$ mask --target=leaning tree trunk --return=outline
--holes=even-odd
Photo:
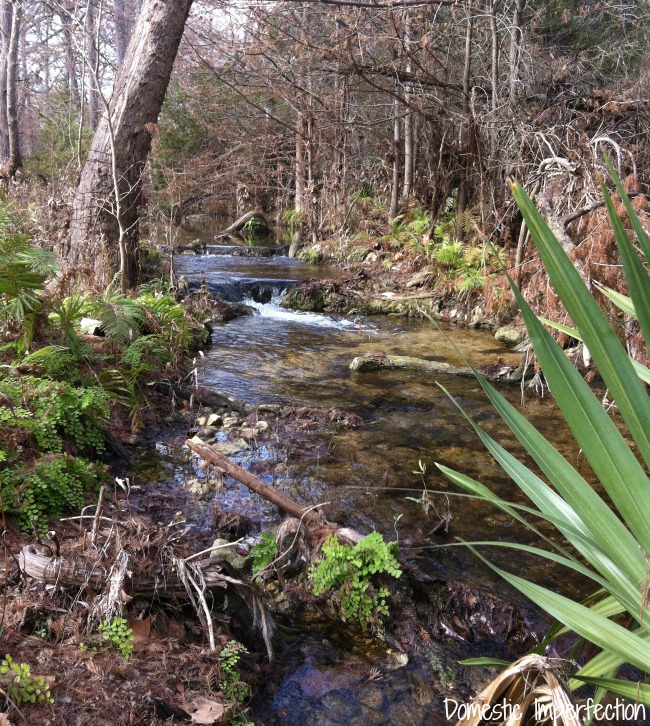
[[[122,271],[122,290],[133,288],[137,280],[137,258],[138,214],[141,198],[142,177],[156,123],[164,98],[192,0],[145,0],[136,28],[116,80],[110,102],[105,103],[105,111],[92,141],[73,205],[68,248],[65,252],[67,267],[83,279],[105,285],[116,271]]]

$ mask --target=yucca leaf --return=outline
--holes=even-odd
[[[636,319],[637,316],[633,301],[630,297],[608,287],[594,280],[594,284],[603,295],[605,296],[624,313]]]
[[[638,608],[639,594],[633,590],[629,593],[619,588],[620,581],[614,580],[610,582],[583,565],[573,557],[559,554],[530,545],[507,541],[468,541],[462,540],[459,544],[472,547],[483,546],[499,547],[516,550],[555,562],[574,571],[595,582],[610,593],[613,600],[618,602],[618,612]],[[598,608],[589,608],[598,614],[602,614]]]
[[[573,676],[577,679],[589,684],[603,688],[608,691],[627,698],[636,703],[650,706],[650,685],[646,684],[617,679],[592,677],[585,677]]]
[[[459,665],[466,666],[508,666],[511,664],[507,661],[504,661],[499,659],[486,657],[480,657],[476,658],[468,659],[461,661],[459,661]]]
[[[621,568],[634,583],[638,582],[646,572],[647,564],[635,539],[612,511],[587,482],[551,444],[482,376],[477,374],[478,380],[496,410],[548,478],[591,534],[599,549]],[[578,373],[543,327],[537,323],[546,338],[547,343],[561,360],[561,365],[569,370],[572,377],[576,377],[584,387],[583,396],[590,410],[595,408],[606,432],[612,429],[620,436],[609,418]],[[571,414],[579,419],[580,403],[571,387],[574,409]],[[553,386],[556,397],[560,395]],[[536,352],[538,347],[533,340]]]
[[[604,649],[602,652],[592,658],[576,673],[575,677],[581,676],[586,677],[597,677],[616,670],[628,661],[620,655]],[[636,636],[646,643],[650,650],[650,634],[645,630],[640,628],[630,631]],[[573,690],[581,686],[580,682],[569,680],[569,687]]]
[[[633,208],[631,201],[624,189],[621,181],[614,169],[609,158],[605,154],[605,161],[614,182],[617,190],[622,200],[635,233],[636,238],[647,262],[650,264],[650,241],[636,213]]]
[[[540,317],[540,321],[546,325],[566,334],[581,342],[583,342],[579,332],[575,329],[565,325]],[[640,379],[650,385],[650,369],[643,365],[633,358],[629,357],[630,362]]]
[[[566,310],[579,330],[593,358],[594,362],[610,391],[634,439],[645,462],[650,466],[650,399],[629,362],[626,352],[577,271],[537,209],[518,184],[513,184],[513,194],[535,241],[547,273]],[[638,465],[628,472],[626,467],[619,472],[636,480],[642,469]],[[647,530],[640,541],[648,552],[648,536]],[[650,488],[646,487],[648,496],[644,499],[650,504]],[[621,463],[617,457],[610,462],[617,466]],[[562,396],[557,395],[558,403],[562,406]],[[608,452],[611,458],[613,449]]]
[[[558,404],[567,422],[590,464],[632,533],[645,552],[650,552],[650,484],[643,470],[620,433],[585,382],[534,314],[511,280],[512,289],[520,306],[533,347]],[[635,563],[640,563],[642,556],[637,547],[635,553],[626,545],[626,550]]]
[[[633,248],[628,235],[617,213],[610,195],[603,183],[600,183],[619,252],[623,265],[624,273],[628,289],[645,342],[650,344],[650,279],[647,271]]]
[[[492,564],[475,550],[470,548],[478,556],[490,567],[514,587],[540,606],[555,618],[566,625],[572,630],[602,648],[618,654],[627,662],[650,673],[650,649],[644,641],[631,632],[596,613],[590,609],[572,600],[503,570]]]

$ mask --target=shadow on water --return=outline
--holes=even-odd
[[[442,332],[426,321],[397,318],[338,317],[288,311],[280,307],[281,293],[297,281],[326,274],[323,269],[284,258],[243,258],[218,255],[177,258],[178,271],[194,283],[202,281],[215,291],[227,283],[265,280],[271,288],[270,300],[245,299],[256,313],[214,329],[212,346],[205,354],[200,383],[232,393],[252,404],[273,403],[296,406],[338,407],[363,418],[360,428],[306,434],[299,443],[275,438],[256,451],[243,452],[233,458],[306,505],[327,501],[327,518],[366,532],[376,529],[390,537],[399,536],[402,551],[433,579],[462,582],[481,590],[503,594],[539,623],[539,613],[463,547],[437,547],[442,541],[430,533],[442,512],[449,509],[453,518],[448,543],[458,538],[474,541],[499,539],[533,543],[529,532],[503,515],[470,498],[460,497],[434,466],[438,461],[481,481],[506,500],[522,501],[517,488],[488,454],[454,403],[458,404],[511,452],[532,465],[511,433],[507,430],[474,380],[449,377],[436,379],[413,373],[385,370],[372,373],[352,373],[348,367],[353,357],[375,351],[435,359],[463,366],[465,356],[475,366],[520,360],[489,333],[449,327]],[[259,710],[264,722],[290,724],[315,723],[324,724],[445,723],[441,698],[432,694],[430,683],[443,681],[447,666],[416,659],[400,668],[382,648],[336,628],[302,622],[298,640],[286,648],[279,668],[287,676]],[[552,400],[523,395],[518,387],[508,386],[500,390],[586,476],[590,476]],[[489,558],[511,571],[577,597],[585,586],[576,580],[558,582],[556,569],[503,548],[490,548]],[[231,480],[215,498],[219,506],[268,522],[278,517],[276,512]],[[475,646],[450,641],[446,646],[446,662],[479,654]],[[540,528],[552,537],[554,533],[542,524]]]

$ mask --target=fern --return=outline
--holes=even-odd
[[[90,309],[100,321],[106,337],[116,342],[119,346],[124,347],[140,335],[140,325],[144,320],[144,315],[142,307],[138,301],[124,294],[109,289],[100,300],[94,301],[89,305]]]
[[[43,290],[47,276],[56,271],[56,263],[51,252],[30,246],[27,236],[20,234],[13,229],[15,225],[10,213],[10,208],[5,204],[0,204],[0,311],[8,321],[21,323],[31,311],[37,310],[40,306],[38,292]]]
[[[433,251],[432,256],[438,263],[446,267],[453,268],[461,268],[464,263],[464,258],[462,244],[458,241],[444,243],[438,247]]]

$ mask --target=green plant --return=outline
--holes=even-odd
[[[53,254],[41,248],[31,246],[27,236],[18,232],[16,216],[12,208],[5,203],[0,203],[0,313],[8,322],[23,323],[27,317],[40,309],[40,301],[37,293],[43,290],[47,277],[56,271],[56,263]]]
[[[133,298],[118,292],[111,285],[100,298],[88,302],[88,311],[99,319],[106,337],[116,342],[119,346],[124,347],[140,335],[141,325],[144,319],[144,315],[141,304]]]
[[[219,688],[227,699],[239,702],[245,701],[250,695],[250,688],[246,683],[240,680],[240,675],[236,668],[242,654],[249,652],[240,644],[231,639],[224,647],[219,655],[219,659],[222,675],[224,680],[219,684]]]
[[[66,298],[55,305],[52,311],[49,315],[49,319],[61,330],[61,343],[67,346],[75,356],[78,354],[80,346],[79,337],[76,328],[83,317],[87,314],[89,305],[87,293]]]
[[[329,589],[337,587],[341,603],[341,609],[345,618],[357,621],[364,630],[369,626],[380,632],[382,624],[381,617],[388,615],[387,600],[389,593],[386,587],[378,587],[373,581],[375,576],[385,573],[394,577],[400,577],[401,571],[396,557],[398,548],[395,542],[386,543],[380,533],[373,532],[362,539],[352,548],[342,544],[331,534],[322,544],[322,556],[308,572],[312,581],[314,594],[319,595]]]
[[[30,666],[24,663],[16,663],[8,653],[0,663],[0,685],[5,692],[8,699],[17,706],[44,702],[53,704],[54,700],[51,696],[49,687],[43,677],[32,676]]]
[[[300,229],[303,224],[305,220],[305,213],[302,211],[291,210],[287,210],[283,215],[283,221],[284,223],[292,233]]]
[[[17,514],[19,523],[24,529],[34,526],[39,530],[46,528],[46,516],[60,516],[83,505],[85,495],[102,475],[102,467],[93,464],[78,454],[90,448],[100,454],[104,449],[104,439],[101,428],[109,416],[106,393],[97,388],[76,387],[64,382],[58,382],[26,376],[19,378],[10,376],[0,381],[0,393],[4,395],[0,409],[0,446],[5,464],[0,472],[0,485],[4,506]]]
[[[510,454],[472,421],[472,425],[492,454],[534,504],[530,507],[513,507],[478,482],[439,464],[441,471],[463,489],[506,512],[540,536],[547,548],[502,541],[488,544],[508,547],[550,560],[593,581],[597,595],[583,604],[491,565],[493,569],[565,626],[601,649],[572,676],[569,685],[573,690],[586,683],[650,705],[650,686],[616,677],[619,670],[626,662],[650,674],[650,617],[648,611],[648,554],[650,550],[650,479],[638,458],[650,466],[650,399],[639,377],[647,381],[650,371],[639,363],[632,361],[574,266],[535,207],[518,184],[513,186],[514,196],[533,237],[553,287],[576,325],[575,335],[585,343],[635,444],[634,452],[599,401],[512,283],[513,289],[544,376],[578,444],[608,498],[602,497],[542,435],[478,373],[478,379],[494,406],[540,468],[552,487]],[[650,337],[650,280],[647,267],[650,257],[650,242],[619,179],[607,162],[636,238],[633,244],[604,184],[600,184],[622,263],[629,295],[618,299],[636,317],[647,348]],[[551,522],[569,546],[541,534],[525,515]]]
[[[112,619],[103,621],[99,626],[99,631],[106,643],[114,646],[127,661],[133,653],[133,633],[126,619],[118,617],[113,617]]]
[[[255,576],[261,571],[266,569],[278,556],[278,550],[275,536],[271,533],[261,532],[261,541],[251,548],[250,556],[253,560],[252,569]]]

